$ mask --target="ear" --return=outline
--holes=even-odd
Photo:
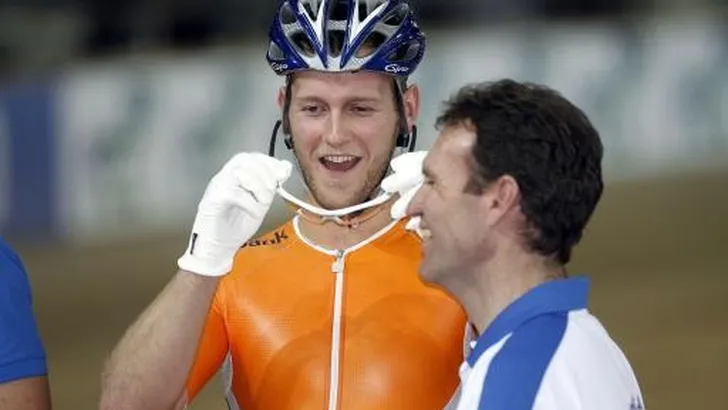
[[[483,200],[488,212],[486,213],[489,225],[492,226],[498,223],[503,217],[519,207],[521,195],[519,186],[516,180],[511,175],[503,175],[494,182],[490,184],[483,196]]]
[[[277,102],[279,107],[282,111],[285,103],[285,97],[286,87],[282,85],[279,89],[277,97]]]
[[[410,132],[418,117],[420,108],[420,93],[419,89],[417,85],[410,85],[405,91],[403,95],[403,102],[407,126]]]

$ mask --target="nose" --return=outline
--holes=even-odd
[[[341,146],[347,143],[351,139],[342,114],[340,110],[332,110],[329,116],[327,129],[324,135],[324,139],[327,144],[334,147]]]

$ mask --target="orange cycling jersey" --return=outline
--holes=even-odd
[[[295,218],[260,239],[248,242],[238,253],[232,272],[222,279],[213,303],[187,385],[187,393],[190,400],[223,364],[228,393],[228,404],[233,409],[257,410],[394,409],[443,409],[459,383],[458,368],[463,359],[463,339],[465,316],[460,306],[440,290],[421,283],[417,271],[421,256],[419,238],[404,229],[403,221],[394,223],[363,243],[343,251],[329,251],[308,243],[298,230]]]

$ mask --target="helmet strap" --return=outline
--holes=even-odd
[[[364,210],[362,210],[352,214],[344,216],[323,216],[312,214],[301,208],[296,208],[295,211],[297,215],[310,222],[321,225],[329,221],[352,230],[356,230],[360,225],[368,221],[376,216],[387,207],[380,205]]]

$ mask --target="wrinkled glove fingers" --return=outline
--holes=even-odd
[[[401,197],[392,205],[390,213],[393,219],[400,219],[405,217],[407,208],[409,204],[418,191],[423,184],[420,182],[408,191],[401,195]]]
[[[235,223],[237,218],[242,218],[249,217],[260,218],[264,217],[268,207],[261,207],[260,200],[253,191],[240,187],[234,187],[229,190],[224,197],[224,201],[234,206],[228,209],[229,214],[226,216],[231,223]]]
[[[275,163],[263,161],[255,166],[249,166],[241,167],[235,170],[236,185],[252,194],[256,201],[262,204],[269,204],[273,199],[277,187],[289,177],[292,168],[290,163],[276,160],[271,158]]]
[[[422,174],[416,173],[401,172],[390,175],[381,182],[381,187],[385,192],[394,193],[403,192],[408,190],[415,186],[423,180]]]
[[[290,176],[292,172],[293,166],[289,161],[285,160],[280,160],[270,157],[266,156],[261,162],[260,167],[266,170],[266,174],[273,178],[276,186],[285,182]]]
[[[417,216],[415,216],[410,219],[405,226],[405,229],[408,230],[413,231],[417,231],[419,234],[420,228],[421,217]]]
[[[421,170],[422,164],[427,154],[427,151],[417,151],[415,152],[403,154],[394,158],[390,162],[390,166],[394,172],[398,172],[409,169],[415,167],[419,171]]]
[[[404,154],[391,160],[390,166],[394,172],[381,182],[381,187],[385,192],[394,193],[401,193],[413,187],[424,179],[422,172],[422,163],[428,151],[416,151],[418,152]]]

